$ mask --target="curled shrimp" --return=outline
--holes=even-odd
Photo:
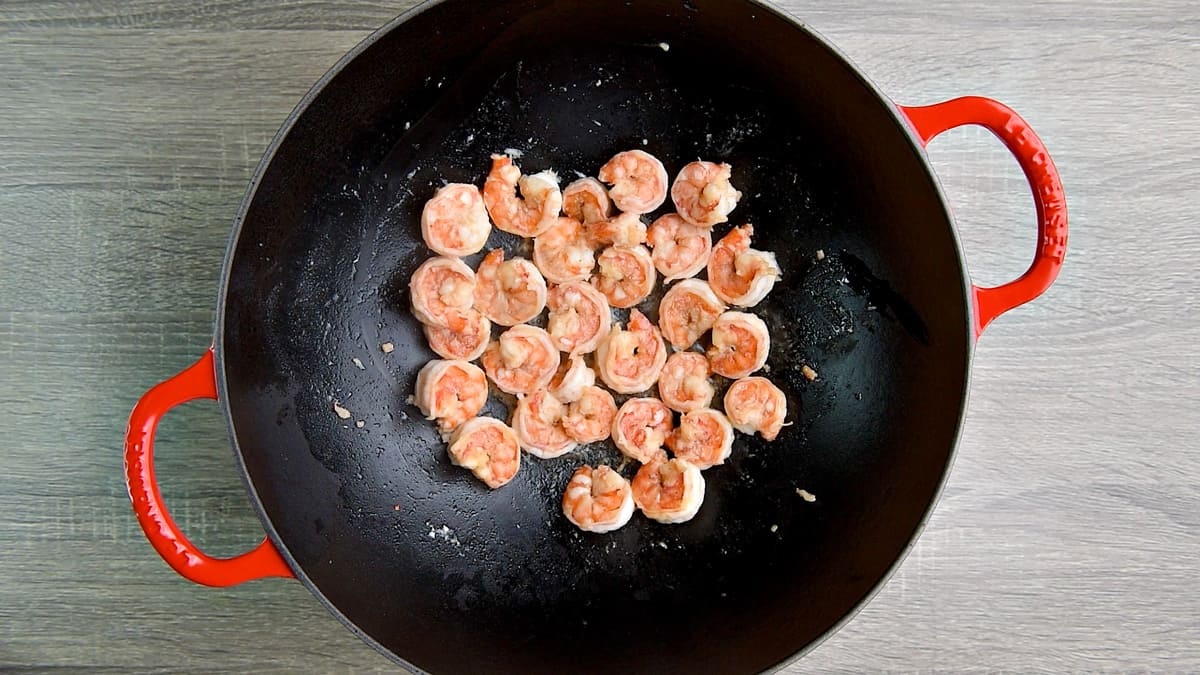
[[[614,443],[623,454],[642,463],[647,463],[661,456],[666,457],[662,447],[673,426],[673,414],[660,400],[653,398],[633,398],[626,401],[619,409],[612,423],[612,435]]]
[[[781,273],[774,253],[750,249],[750,242],[753,231],[752,225],[746,224],[730,231],[714,247],[707,266],[708,281],[716,295],[729,304],[745,307],[753,307],[766,297]]]
[[[487,375],[500,390],[512,394],[529,394],[546,387],[555,374],[560,362],[559,354],[545,331],[537,327],[521,324],[508,329],[489,345],[480,358]]]
[[[563,204],[562,208],[566,216],[583,224],[609,219],[612,213],[612,202],[604,185],[594,178],[587,177],[576,180],[567,186],[562,192]]]
[[[717,296],[706,281],[695,279],[687,279],[677,283],[667,290],[659,304],[659,326],[663,335],[675,349],[682,350],[690,348],[705,332],[709,330],[726,307]]]
[[[634,510],[634,502],[630,483],[617,472],[606,466],[595,467],[583,466],[574,472],[563,495],[562,510],[568,520],[582,530],[597,533],[609,532],[620,528],[629,521]]]
[[[555,398],[564,403],[570,403],[576,401],[582,396],[585,389],[595,384],[595,373],[586,363],[582,356],[570,356],[561,361],[558,370],[548,386],[548,390]]]
[[[667,350],[659,331],[640,311],[633,309],[630,314],[628,329],[623,329],[619,323],[613,326],[608,335],[601,341],[596,354],[596,367],[603,382],[615,392],[625,394],[637,393],[649,389],[658,379],[667,359]]]
[[[671,196],[679,215],[688,222],[697,226],[710,227],[728,221],[728,215],[736,206],[741,194],[730,184],[731,166],[724,163],[719,164],[703,161],[697,161],[688,164],[680,171],[671,188]]]
[[[483,353],[489,341],[491,332],[491,323],[482,313],[470,309],[464,313],[466,323],[458,330],[427,325],[423,326],[425,336],[429,345],[433,351],[443,358],[470,361],[477,359]]]
[[[565,433],[561,422],[567,408],[547,391],[541,390],[529,395],[520,397],[513,415],[512,427],[522,447],[531,454],[542,459],[549,459],[559,457],[574,449],[576,442]]]
[[[498,229],[527,238],[539,235],[554,223],[562,207],[562,195],[558,187],[558,178],[553,172],[547,171],[523,177],[520,170],[507,155],[492,154],[492,169],[485,181],[482,196],[486,209]],[[515,193],[519,185],[521,197]]]
[[[441,255],[460,257],[473,254],[482,249],[491,232],[491,225],[479,189],[470,184],[450,183],[439,189],[423,208],[420,224],[423,239],[429,248]]]
[[[767,441],[774,440],[784,425],[787,409],[786,397],[783,392],[766,378],[756,376],[743,378],[733,383],[727,391],[724,398],[724,408],[729,420],[737,431],[751,435],[757,432]]]
[[[477,415],[486,402],[488,392],[486,379],[482,370],[467,361],[455,360],[430,360],[418,373],[413,401],[428,419],[437,420],[439,429],[444,433],[452,430]]]
[[[639,245],[630,247],[614,246],[605,249],[598,258],[598,272],[592,279],[593,285],[604,294],[612,307],[621,308],[632,307],[648,296],[653,291],[656,281],[656,274],[652,258],[644,246]]]
[[[512,326],[529,320],[540,314],[545,305],[547,292],[546,282],[534,264],[524,258],[516,257],[505,261],[503,249],[494,249],[488,253],[480,263],[476,275],[476,283],[474,291],[474,308],[483,313],[493,322],[506,326]]]
[[[709,378],[710,372],[708,360],[703,354],[691,351],[675,352],[668,358],[658,381],[658,389],[661,400],[671,409],[684,413],[708,407],[715,393],[714,387]]]
[[[588,244],[595,248],[611,245],[630,247],[645,243],[647,239],[647,226],[641,219],[641,215],[634,213],[620,213],[614,217],[605,220],[593,221],[585,226],[585,237]]]
[[[705,483],[699,468],[686,460],[678,458],[668,460],[664,455],[649,463],[643,465],[636,474],[631,485],[636,506],[648,517],[659,522],[670,524],[685,522],[695,516],[704,500]]]
[[[652,250],[652,256],[656,269],[663,275],[666,282],[695,276],[707,263],[712,250],[711,230],[690,224],[676,214],[667,214],[654,221],[647,232],[647,241]]]
[[[458,428],[451,437],[448,452],[453,464],[466,468],[493,490],[510,482],[520,467],[520,448],[515,432],[501,421],[490,417],[475,417]]]
[[[669,179],[663,164],[655,157],[641,150],[631,150],[619,153],[607,162],[598,172],[599,181],[612,185],[609,191],[609,196],[618,209],[625,212],[642,214],[651,212],[658,208],[666,199]]]
[[[547,297],[549,312],[547,330],[556,348],[573,356],[592,352],[609,332],[611,325],[611,311],[607,300],[595,287],[583,282],[569,282],[551,288]]]
[[[727,311],[720,315],[712,328],[711,345],[707,352],[708,360],[713,371],[727,378],[736,379],[744,377],[762,368],[768,358],[770,347],[770,336],[766,325],[757,315],[736,311]]]
[[[722,412],[709,408],[701,408],[682,415],[678,426],[668,436],[665,442],[675,457],[689,461],[701,470],[724,463],[731,453],[734,436],[734,430],[728,419]]]
[[[591,275],[595,262],[594,251],[584,236],[583,227],[579,222],[567,217],[559,217],[554,224],[534,239],[532,259],[547,281],[555,283],[564,283],[577,280],[587,280]]]
[[[562,421],[563,428],[569,436],[580,443],[588,443],[602,441],[609,437],[618,409],[612,396],[607,390],[594,385],[583,388],[579,399],[569,404],[567,412]]]
[[[460,330],[467,325],[469,317],[467,313],[471,306],[476,288],[476,275],[470,268],[457,258],[438,256],[427,260],[414,271],[410,281],[410,296],[414,315],[423,324]]]

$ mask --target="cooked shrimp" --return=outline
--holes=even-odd
[[[588,244],[595,248],[599,248],[606,245],[629,246],[635,246],[646,242],[647,234],[647,226],[641,219],[641,215],[634,213],[621,213],[612,218],[599,221],[594,221],[585,226],[585,236]]]
[[[675,349],[682,350],[690,348],[704,333],[709,330],[726,307],[716,295],[706,281],[695,279],[687,279],[677,283],[667,290],[659,306],[659,325],[663,335]]]
[[[483,313],[494,322],[506,326],[512,326],[529,320],[538,315],[545,306],[547,291],[546,282],[536,267],[528,260],[518,257],[505,261],[503,249],[494,249],[487,254],[479,265],[474,293],[474,308]]]
[[[548,385],[548,390],[555,398],[564,403],[570,403],[579,399],[585,388],[595,385],[595,372],[585,363],[583,356],[570,356],[560,361],[560,365],[554,377]]]
[[[512,427],[522,447],[531,454],[542,459],[556,458],[574,449],[576,442],[567,435],[562,426],[561,421],[566,411],[566,406],[544,389],[529,395],[520,397],[513,415]]]
[[[697,226],[710,227],[728,221],[728,215],[735,207],[742,194],[730,184],[731,166],[725,163],[719,164],[703,161],[696,161],[684,166],[673,183],[671,190],[671,196],[677,211],[684,220]]]
[[[613,326],[609,333],[601,342],[597,350],[595,364],[601,378],[607,386],[617,393],[630,394],[647,390],[657,381],[667,359],[667,351],[659,330],[639,311],[635,309],[631,311],[627,329],[623,329],[619,323]]]
[[[473,364],[460,360],[430,360],[418,373],[413,401],[429,420],[437,419],[439,430],[448,432],[478,414],[486,402],[488,393],[487,384],[483,371]]]
[[[709,229],[689,224],[677,214],[667,214],[654,221],[647,232],[647,241],[652,250],[652,258],[656,268],[664,277],[666,282],[695,276],[707,264],[712,248],[711,233]]]
[[[666,199],[669,179],[663,164],[656,158],[641,150],[631,150],[619,153],[607,162],[598,172],[599,181],[612,185],[609,191],[609,196],[618,209],[625,212],[642,214],[651,212],[658,208]]]
[[[704,500],[705,484],[699,468],[686,460],[678,458],[668,460],[663,456],[641,467],[632,481],[632,489],[635,502],[646,516],[659,522],[670,524],[685,522],[695,516]]]
[[[594,251],[585,238],[582,224],[570,218],[560,216],[552,226],[534,239],[532,260],[548,282],[563,283],[576,280],[587,280],[590,276],[595,263]]]
[[[559,354],[545,331],[537,327],[521,324],[508,329],[489,345],[480,358],[486,373],[500,390],[512,394],[529,394],[545,387],[554,376],[560,361]]]
[[[563,495],[562,508],[567,519],[582,530],[597,533],[609,532],[620,528],[629,521],[634,510],[631,484],[617,472],[606,466],[595,467],[582,466],[572,476]]]
[[[466,422],[453,433],[448,450],[452,463],[471,470],[473,474],[491,488],[496,489],[508,483],[517,473],[520,463],[520,448],[515,432],[501,421],[488,417],[476,417]]]
[[[417,268],[410,279],[410,295],[414,314],[423,324],[460,330],[468,323],[469,317],[467,313],[472,304],[476,285],[476,274],[458,258],[439,256],[427,260]]]
[[[597,386],[589,386],[584,388],[579,398],[568,406],[568,410],[562,421],[563,428],[570,437],[581,443],[587,443],[605,440],[609,437],[618,409],[612,396],[607,390]]]
[[[562,207],[562,195],[558,187],[558,178],[552,171],[546,171],[525,177],[508,156],[493,154],[491,170],[485,182],[482,196],[486,209],[498,229],[524,237],[533,237],[539,235],[553,224]],[[521,197],[516,193],[519,184]]]
[[[735,429],[752,436],[756,431],[766,440],[770,441],[775,439],[783,426],[787,412],[787,405],[784,393],[766,378],[754,376],[741,379],[733,383],[726,393],[724,399],[725,412]]]
[[[460,330],[424,325],[424,334],[431,349],[443,358],[470,361],[477,359],[482,354],[488,343],[491,332],[491,323],[482,313],[469,309],[464,315],[467,319]]]
[[[645,298],[652,292],[656,282],[656,274],[652,258],[645,247],[640,245],[631,247],[613,246],[606,249],[598,256],[599,272],[592,278],[592,282],[604,295],[612,307],[623,308],[632,307]]]
[[[547,329],[556,348],[573,356],[593,352],[611,328],[611,311],[606,298],[595,287],[583,282],[570,282],[551,288],[546,299],[549,312]]]
[[[672,409],[684,413],[708,407],[715,393],[714,387],[709,378],[710,372],[708,360],[703,354],[691,351],[674,352],[667,360],[658,382],[658,391],[663,402]]]
[[[442,255],[460,257],[473,254],[482,249],[491,232],[491,225],[479,189],[471,184],[451,183],[439,189],[423,208],[421,219],[422,237],[429,248]]]
[[[711,345],[707,352],[711,368],[714,372],[732,379],[742,378],[762,368],[768,358],[770,347],[770,336],[766,325],[757,315],[736,311],[727,311],[720,315],[712,328]]]
[[[750,249],[750,240],[753,233],[753,225],[747,224],[732,230],[715,245],[707,266],[708,281],[716,295],[729,304],[745,307],[754,307],[769,293],[781,273],[774,253]]]
[[[684,459],[703,470],[715,465],[723,464],[731,453],[734,431],[729,421],[722,412],[707,407],[683,414],[678,427],[669,434],[665,442],[677,458]]]
[[[568,185],[562,192],[563,204],[562,208],[566,216],[584,224],[608,219],[612,213],[612,204],[607,190],[597,179],[588,177],[579,179]]]
[[[653,398],[634,398],[628,400],[620,407],[612,423],[612,436],[617,448],[625,455],[644,464],[666,454],[662,448],[666,438],[673,428],[673,414],[660,400]]]

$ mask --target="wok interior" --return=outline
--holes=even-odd
[[[964,399],[969,346],[965,289],[952,229],[927,169],[882,102],[834,53],[774,12],[748,2],[448,2],[433,5],[384,34],[332,79],[298,119],[261,178],[230,260],[219,347],[235,438],[254,493],[279,542],[317,592],[369,639],[411,665],[432,671],[757,670],[769,667],[815,641],[864,598],[904,550],[936,493],[953,449]],[[696,157],[731,162],[743,200],[733,220],[754,222],[756,247],[776,251],[785,276],[757,311],[773,330],[768,375],[788,393],[790,426],[774,444],[739,434],[728,464],[706,471],[707,499],[693,522],[666,527],[640,517],[607,536],[581,533],[562,518],[558,502],[570,473],[584,462],[619,464],[616,450],[597,446],[548,462],[526,457],[515,481],[493,492],[450,462],[432,424],[405,402],[420,367],[433,356],[408,308],[406,279],[427,254],[417,228],[421,205],[443,181],[483,182],[492,152],[519,148],[523,168],[592,175],[613,152],[642,146],[663,160],[671,174]],[[332,399],[353,413],[348,421],[333,415]],[[805,362],[820,374],[811,384],[799,371]],[[493,401],[485,412],[504,418],[507,409]],[[497,233],[491,244],[516,247]]]

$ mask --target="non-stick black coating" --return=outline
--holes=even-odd
[[[373,40],[311,99],[261,172],[233,245],[221,307],[218,350],[235,443],[270,532],[315,592],[374,644],[414,667],[439,672],[754,671],[770,667],[819,639],[866,597],[903,553],[934,498],[951,456],[964,402],[970,342],[962,267],[951,224],[927,166],[885,101],[818,38],[772,11],[750,2],[450,2],[427,7]],[[409,309],[406,280],[427,255],[417,227],[422,205],[444,181],[483,182],[491,153],[518,148],[526,172],[552,168],[567,180],[591,174],[616,151],[641,147],[662,159],[671,175],[696,158],[731,162],[742,199],[733,220],[754,223],[756,246],[777,252],[784,277],[757,312],[773,331],[768,375],[787,392],[790,424],[773,444],[739,434],[729,462],[705,472],[708,494],[697,517],[684,525],[660,525],[638,515],[622,530],[603,535],[580,533],[560,514],[561,493],[573,469],[586,463],[621,464],[615,449],[602,443],[552,461],[525,457],[516,480],[494,492],[450,462],[434,427],[409,403],[417,370],[432,356]],[[513,239],[496,233],[491,243],[527,253]],[[485,412],[505,419],[508,410],[495,399]],[[800,374],[803,363],[820,373],[813,383]],[[349,420],[334,415],[334,400],[353,413]]]

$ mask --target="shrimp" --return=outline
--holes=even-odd
[[[703,161],[697,161],[685,165],[676,178],[671,189],[671,196],[678,213],[683,219],[692,224],[710,228],[714,225],[728,221],[728,215],[736,206],[742,194],[730,184],[731,166],[725,163],[719,164]]]
[[[569,404],[567,413],[562,420],[563,428],[569,436],[580,443],[603,441],[609,437],[614,419],[617,414],[618,409],[612,395],[606,390],[597,386],[588,386],[583,389],[579,399]]]
[[[586,388],[595,385],[595,373],[585,362],[583,356],[570,356],[566,359],[562,360],[556,373],[548,386],[548,390],[555,398],[564,403],[570,403],[579,399]]]
[[[563,204],[562,209],[566,216],[579,222],[585,224],[608,219],[612,212],[612,204],[607,190],[597,179],[588,177],[579,179],[568,185],[562,192]]]
[[[726,307],[716,295],[706,281],[695,279],[687,279],[674,284],[664,295],[659,306],[659,326],[663,335],[675,349],[682,350],[690,348],[705,332],[709,330]]]
[[[666,199],[669,179],[663,164],[656,158],[641,150],[631,150],[619,153],[607,162],[598,172],[599,181],[612,185],[609,191],[609,196],[618,209],[625,212],[642,214],[651,212],[658,208]]]
[[[608,335],[601,341],[596,354],[596,367],[602,380],[609,388],[618,393],[631,394],[647,390],[658,380],[667,358],[667,350],[659,331],[640,311],[633,309],[630,314],[627,331],[619,323],[613,326]]]
[[[643,463],[648,463],[659,457],[666,457],[662,447],[666,438],[673,428],[673,414],[660,400],[653,398],[633,398],[626,401],[619,409],[612,423],[612,438],[617,447],[624,455]]]
[[[473,364],[459,360],[435,360],[428,362],[418,373],[413,401],[429,420],[437,419],[439,430],[447,433],[477,415],[486,402],[488,393],[487,383],[483,371]]]
[[[513,414],[512,427],[522,447],[537,458],[552,459],[563,455],[575,448],[576,442],[567,435],[562,426],[561,421],[566,411],[566,406],[544,389],[520,398]]]
[[[491,232],[491,224],[479,189],[470,184],[450,183],[439,189],[424,206],[421,217],[421,230],[423,238],[428,247],[440,255],[460,257],[476,253],[483,248]]]
[[[559,217],[551,227],[534,239],[532,259],[547,281],[561,283],[578,280],[587,280],[591,275],[595,262],[594,251],[585,238],[583,233],[584,227],[578,222],[568,217]]]
[[[631,483],[635,503],[647,517],[662,523],[672,524],[685,522],[696,515],[704,499],[705,483],[699,468],[686,460],[678,458],[668,460],[663,456],[641,467]]]
[[[770,336],[766,325],[757,315],[736,311],[727,311],[720,315],[712,328],[711,345],[706,353],[712,370],[720,375],[733,379],[742,378],[762,368],[768,358],[770,347]]]
[[[724,398],[724,406],[725,412],[734,428],[749,435],[753,435],[757,431],[767,441],[774,440],[784,425],[784,421],[787,413],[787,403],[784,393],[766,378],[760,377],[748,377],[735,381],[727,391]]]
[[[708,262],[712,247],[711,233],[709,229],[687,223],[677,214],[667,214],[654,221],[647,232],[648,245],[653,249],[652,256],[656,269],[664,276],[666,282],[695,276]]]
[[[474,292],[474,308],[483,313],[494,322],[506,326],[512,326],[527,321],[540,314],[545,305],[547,291],[546,282],[536,267],[528,260],[518,257],[505,261],[503,249],[493,249],[481,260],[476,276],[476,284]]]
[[[634,511],[634,502],[630,483],[617,472],[606,466],[595,467],[583,466],[574,472],[563,495],[562,505],[563,513],[571,523],[585,531],[603,533],[618,529],[629,521]]]
[[[656,281],[656,274],[652,258],[644,246],[638,245],[633,247],[613,246],[605,249],[598,258],[599,269],[597,274],[592,277],[592,284],[598,288],[608,300],[611,307],[622,308],[632,307],[645,298],[653,291]]]
[[[499,389],[510,394],[529,394],[546,387],[555,374],[560,362],[559,354],[545,331],[537,327],[521,324],[509,329],[503,333],[484,350],[481,361],[487,374]]]
[[[520,448],[515,432],[501,421],[490,417],[476,417],[466,422],[455,431],[451,438],[448,450],[452,463],[468,469],[489,487],[495,489],[507,484],[517,473],[520,463]]]
[[[675,352],[668,358],[658,382],[658,391],[663,402],[672,409],[684,413],[708,407],[715,393],[714,387],[709,378],[710,372],[708,360],[703,354],[691,351]]]
[[[480,357],[487,346],[491,333],[491,323],[482,313],[469,309],[465,314],[466,320],[465,324],[460,330],[424,325],[424,333],[430,348],[442,358],[472,361]]]
[[[414,316],[423,324],[460,330],[470,322],[468,312],[471,306],[476,286],[476,274],[458,258],[439,256],[427,260],[414,271],[410,281],[410,294]]]
[[[728,419],[722,412],[708,408],[704,408],[691,411],[681,416],[679,426],[668,435],[665,442],[675,457],[689,461],[701,470],[724,463],[731,453],[734,436],[734,430]]]
[[[709,284],[718,297],[730,304],[745,307],[754,307],[769,293],[781,273],[774,253],[756,250],[749,247],[753,229],[752,225],[746,224],[732,230],[715,245],[707,265],[707,273]]]
[[[599,248],[607,245],[628,246],[634,246],[645,243],[647,239],[647,226],[641,219],[641,215],[634,213],[621,213],[614,217],[604,220],[591,222],[585,226],[585,237],[588,243],[594,248]]]
[[[607,300],[595,287],[583,282],[569,282],[551,288],[547,297],[549,312],[547,330],[556,348],[572,356],[585,354],[594,351],[604,336],[608,334],[611,326],[611,311]]]
[[[562,195],[558,187],[558,178],[551,170],[524,177],[508,156],[493,154],[491,170],[485,181],[482,196],[486,209],[498,229],[527,238],[539,235],[554,223],[562,207]],[[515,193],[519,184],[521,197]]]

